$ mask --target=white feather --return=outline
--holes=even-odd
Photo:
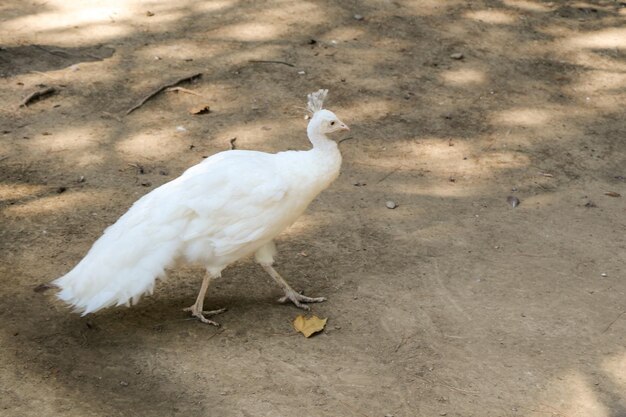
[[[238,150],[219,153],[190,168],[176,179],[159,187],[137,201],[116,223],[109,227],[75,268],[54,282],[61,290],[57,296],[84,315],[110,306],[136,303],[144,293],[152,293],[156,279],[165,277],[165,270],[180,259],[193,263],[202,263],[212,274],[219,274],[227,265],[258,250],[296,220],[316,195],[328,186],[338,176],[341,158],[336,144],[324,135],[329,119],[337,116],[323,109],[314,115],[307,130],[314,147],[311,151],[291,151],[274,154]],[[269,253],[257,255],[262,257],[273,256]]]

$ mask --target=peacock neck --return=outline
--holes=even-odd
[[[313,146],[313,148],[310,152],[314,160],[315,169],[319,171],[317,178],[321,185],[322,189],[327,187],[338,176],[342,161],[342,158],[336,142],[330,139],[324,134],[313,132],[309,129],[308,134],[309,139]]]
[[[314,149],[327,151],[332,152],[336,151],[337,145],[334,141],[330,139],[324,134],[319,132],[316,128],[318,124],[313,120],[308,124],[307,129],[307,135],[314,148]]]

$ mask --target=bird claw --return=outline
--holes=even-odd
[[[326,297],[308,297],[294,291],[292,292],[288,292],[282,297],[278,299],[278,303],[285,303],[290,301],[297,307],[310,312],[310,306],[303,303],[317,303],[321,302],[326,301]]]
[[[212,325],[220,328],[220,324],[214,321],[208,319],[204,316],[211,316],[215,315],[220,314],[226,311],[226,308],[216,309],[218,310],[204,311],[197,311],[195,304],[189,307],[182,310],[184,311],[191,312],[192,316],[197,318],[203,323]]]

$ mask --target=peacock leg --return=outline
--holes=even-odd
[[[214,321],[208,319],[204,316],[211,316],[219,314],[227,310],[225,308],[209,311],[203,311],[203,303],[210,281],[214,278],[208,271],[203,280],[200,291],[197,298],[195,303],[191,306],[183,310],[191,312],[191,315],[198,318],[201,322],[219,327],[221,325]]]
[[[286,294],[277,301],[283,303],[290,301],[296,306],[305,310],[310,310],[310,307],[303,303],[314,303],[326,301],[326,297],[307,297],[295,291],[282,277],[273,267],[271,264],[265,263],[261,263],[261,265],[264,269],[277,283],[281,287]]]

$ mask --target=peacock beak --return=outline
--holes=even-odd
[[[340,130],[350,131],[350,129],[346,124],[342,122],[340,125]]]

